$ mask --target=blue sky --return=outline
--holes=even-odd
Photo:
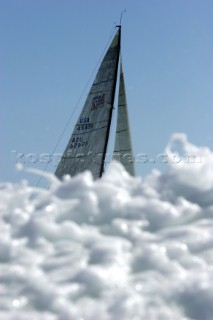
[[[107,44],[116,22],[119,21],[121,11],[126,8],[127,12],[123,17],[122,44],[122,54],[128,100],[133,143],[135,153],[144,153],[154,158],[163,151],[170,137],[173,132],[185,132],[193,144],[209,146],[213,150],[213,131],[212,127],[213,111],[213,42],[212,38],[213,30],[213,2],[209,0],[148,0],[144,1],[80,0],[30,0],[0,0],[0,76],[1,132],[2,141],[0,145],[1,159],[0,181],[18,181],[26,177],[34,184],[38,178],[14,170],[15,155],[32,153],[39,154],[52,152],[61,133]],[[88,87],[82,98],[74,115],[56,152],[63,151],[71,133],[73,126],[84,103]],[[140,164],[136,168],[138,175],[143,176],[153,168],[153,164]],[[45,165],[37,162],[33,167],[42,169]],[[55,171],[52,163],[47,171]]]

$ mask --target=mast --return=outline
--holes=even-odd
[[[116,85],[117,81],[115,81],[113,87],[113,91],[111,105],[109,117],[109,120],[107,129],[107,133],[105,142],[104,149],[101,166],[100,175],[99,177],[101,177],[104,172],[104,163],[107,149],[108,145],[110,131],[112,116],[114,101],[115,97]],[[121,34],[121,25],[118,25],[118,52],[116,64],[115,73],[115,79],[117,79],[118,68],[120,52]]]

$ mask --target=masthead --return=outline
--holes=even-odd
[[[118,25],[115,27],[121,28],[122,17],[123,15],[126,11],[126,9],[125,9],[121,12],[119,25]]]

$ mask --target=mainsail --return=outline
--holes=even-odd
[[[120,51],[120,26],[101,64],[95,79],[89,93],[82,111],[70,139],[55,173],[57,177],[62,178],[63,175],[68,174],[72,176],[78,173],[86,170],[90,170],[94,178],[101,177],[103,173],[105,156],[108,142],[115,92],[118,66]]]
[[[114,152],[113,158],[121,163],[125,168],[127,172],[134,176],[135,174],[134,161],[132,147],[130,130],[129,123],[126,94],[125,90],[124,73],[123,75],[122,61],[120,64],[120,83],[119,87],[118,108],[117,125],[116,130],[116,134]]]

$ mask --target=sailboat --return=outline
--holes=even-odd
[[[116,85],[120,78],[118,101],[117,123],[113,158],[121,163],[129,174],[134,176],[135,172],[133,155],[128,116],[127,103],[122,63],[120,55],[121,29],[121,25],[119,25],[116,33],[101,63],[84,105],[65,150],[56,170],[55,175],[60,179],[67,174],[73,176],[86,170],[90,171],[95,179],[102,177],[105,167],[105,159],[109,142],[110,130],[114,105]],[[119,63],[120,65],[120,77],[118,77]]]

